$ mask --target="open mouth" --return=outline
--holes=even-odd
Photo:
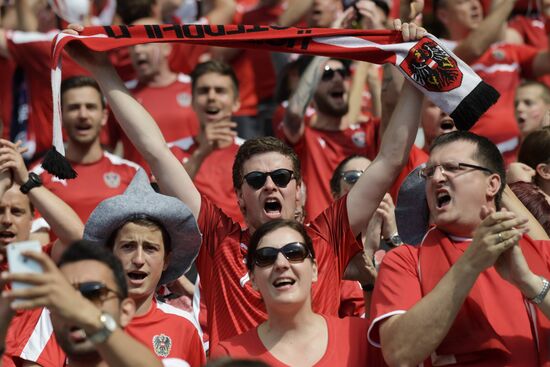
[[[455,125],[454,126],[454,121],[450,120],[445,120],[441,122],[440,128],[444,131],[450,131],[454,129]]]
[[[15,239],[16,234],[10,231],[6,231],[1,231],[0,234],[0,240],[7,241],[11,241]]]
[[[280,278],[278,279],[277,279],[272,283],[275,288],[281,288],[286,286],[290,286],[294,285],[296,281],[294,279],[288,278]]]
[[[437,198],[437,208],[442,208],[446,206],[450,203],[451,199],[450,195],[446,192],[441,192],[437,195],[436,200]]]
[[[280,202],[276,199],[267,199],[264,204],[264,209],[266,213],[271,214],[280,214],[282,209],[282,206]]]
[[[210,106],[206,108],[205,112],[207,115],[212,116],[216,115],[222,110],[219,108],[214,106]]]
[[[148,275],[144,272],[138,271],[132,271],[127,273],[128,278],[132,280],[137,280],[137,281],[145,279],[147,276]]]
[[[526,121],[527,120],[523,117],[517,117],[517,120],[518,124],[523,125]]]

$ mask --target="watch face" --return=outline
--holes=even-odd
[[[403,244],[403,242],[399,235],[398,235],[391,237],[391,242],[392,242],[394,246],[398,246],[402,244]]]

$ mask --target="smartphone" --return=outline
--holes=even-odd
[[[42,249],[39,241],[24,241],[20,242],[16,242],[12,243],[7,246],[7,256],[10,273],[43,273],[43,269],[39,263],[33,259],[22,255],[22,252],[30,251],[41,252]],[[11,282],[12,289],[18,289],[27,288],[31,286],[30,284],[21,282]]]

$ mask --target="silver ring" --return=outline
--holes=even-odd
[[[501,233],[498,233],[499,243],[504,241],[504,240]]]

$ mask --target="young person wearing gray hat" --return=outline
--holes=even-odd
[[[245,261],[248,241],[251,234],[262,224],[276,218],[293,219],[300,196],[301,178],[298,158],[290,148],[275,138],[260,138],[247,141],[240,148],[233,166],[233,183],[238,203],[248,226],[245,230],[234,223],[219,209],[199,193],[179,161],[172,155],[153,119],[129,94],[105,55],[72,48],[73,55],[84,66],[90,70],[100,85],[118,121],[134,144],[149,164],[163,192],[181,199],[198,219],[203,238],[197,264],[206,300],[211,344],[256,326],[267,317],[260,295],[250,286]],[[347,196],[339,200],[312,222],[308,229],[318,255],[319,267],[319,279],[313,288],[313,307],[316,312],[336,315],[338,311],[340,280],[348,262],[362,247],[356,238],[405,163],[417,130],[422,96],[411,83],[407,83],[383,139],[380,153]],[[407,23],[402,27],[404,39],[417,39],[425,31]],[[82,29],[75,25],[69,32]]]
[[[144,170],[139,170],[130,184],[124,194],[107,199],[100,203],[92,213],[85,227],[84,238],[100,246],[107,246],[121,262],[126,276],[129,297],[136,305],[135,316],[126,328],[126,332],[147,346],[159,359],[178,358],[185,360],[193,367],[202,365],[206,362],[200,332],[192,314],[155,300],[155,293],[157,286],[175,280],[186,272],[197,255],[200,244],[200,235],[195,220],[190,211],[180,200],[156,193],[150,185],[147,175]],[[32,352],[27,351],[26,356],[36,356],[33,361],[44,367],[59,365],[65,356],[49,352],[57,347],[54,340],[46,343],[35,343]],[[51,334],[47,335],[48,320],[43,320],[35,327],[35,334],[44,335],[42,339],[49,340]]]

